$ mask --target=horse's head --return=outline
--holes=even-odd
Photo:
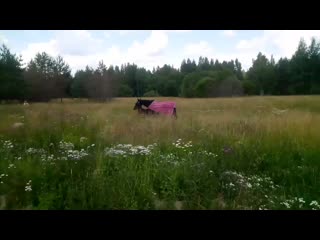
[[[133,110],[136,110],[141,108],[142,106],[142,105],[139,99],[138,99],[134,106]]]

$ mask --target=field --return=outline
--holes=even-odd
[[[16,104],[0,105],[0,209],[179,209],[309,209],[320,210],[320,96],[284,96],[282,97],[257,97],[202,99],[170,98],[177,102],[178,120],[161,116],[146,117],[138,116],[133,107],[136,99],[130,98],[115,99],[109,103],[90,103],[86,101],[67,100],[63,102],[37,103],[26,106]],[[157,100],[165,100],[169,98],[157,98]]]

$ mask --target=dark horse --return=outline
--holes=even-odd
[[[152,114],[152,115],[156,114],[160,114],[152,110],[147,108],[150,105],[153,100],[139,100],[139,98],[137,102],[136,102],[134,107],[133,110],[138,110],[138,113],[147,115]],[[147,106],[146,104],[141,102],[142,101],[144,101],[142,102],[148,101]],[[143,107],[143,106],[146,107],[146,109],[144,108]]]
[[[158,115],[160,113],[164,113],[169,114],[177,118],[175,103],[171,102],[156,102],[153,100],[146,100],[138,99],[136,103],[135,102],[134,110],[138,109],[138,113],[150,115],[148,114],[154,115],[154,114]],[[143,106],[147,108],[145,110],[143,107]]]

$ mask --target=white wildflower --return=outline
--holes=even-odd
[[[16,168],[17,167],[13,164],[9,164],[8,169],[12,168]]]
[[[84,151],[73,150],[69,150],[67,153],[67,157],[72,160],[79,160],[89,155],[88,153],[83,150]]]
[[[59,147],[60,149],[65,151],[70,150],[72,150],[74,148],[74,144],[70,142],[60,141],[59,143]]]
[[[313,206],[313,208],[311,209],[316,210],[316,208],[320,209],[320,206],[318,202],[314,200],[314,202],[313,200],[310,204],[310,206]]]
[[[38,149],[32,148],[28,148],[26,151],[27,154],[44,154],[47,152],[43,149]]]
[[[14,147],[12,142],[9,140],[7,140],[3,142],[3,147],[8,150],[12,149]]]
[[[31,184],[32,180],[29,180],[26,185],[25,187],[25,191],[28,192],[28,191],[32,191],[32,187]]]
[[[285,207],[290,208],[291,207],[289,203],[287,202],[283,202],[280,204],[287,206]]]

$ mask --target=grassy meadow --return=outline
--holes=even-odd
[[[136,98],[118,98],[108,103],[95,103],[84,100],[67,100],[48,103],[37,103],[26,106],[19,104],[0,104],[0,209],[172,209],[244,209],[248,210],[281,209],[307,209],[320,210],[320,96],[284,96],[282,97],[254,97],[205,99],[155,98],[159,100],[173,100],[177,102],[177,120],[164,116],[140,116],[133,109]]]

